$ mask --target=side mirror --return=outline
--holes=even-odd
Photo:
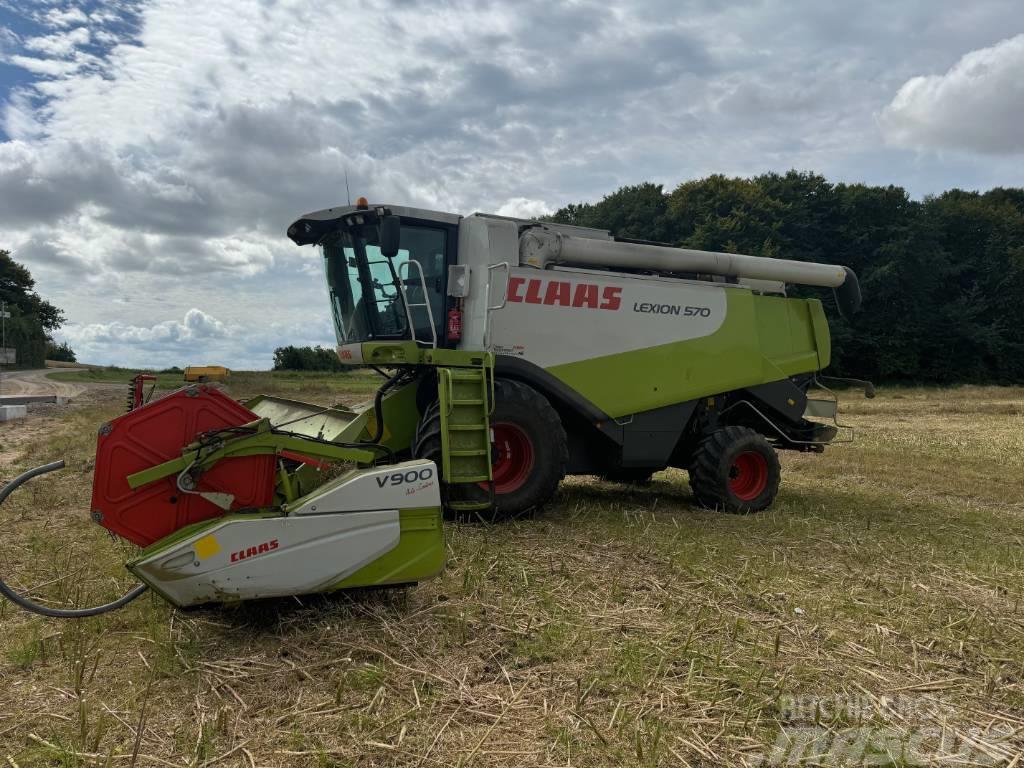
[[[383,256],[390,258],[394,258],[398,253],[400,242],[400,217],[392,214],[388,214],[381,217],[380,222],[380,250]]]
[[[470,268],[465,265],[450,265],[448,268],[448,279],[447,296],[455,298],[466,298],[469,294],[469,288]]]

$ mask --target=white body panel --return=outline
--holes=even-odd
[[[325,484],[322,488],[301,500],[299,505],[287,510],[288,514],[298,516],[315,515],[343,511],[353,512],[366,510],[422,508],[440,506],[440,493],[436,465],[431,460],[419,459],[393,465],[353,471]]]
[[[129,566],[135,574],[179,607],[208,602],[305,594],[323,590],[394,548],[400,539],[399,513],[396,509],[379,511],[255,519],[225,520],[212,528],[206,528],[169,549]]]
[[[518,227],[516,221],[476,215],[462,220],[459,229],[459,263],[468,266],[470,270],[469,291],[463,305],[463,333],[458,349],[477,350],[485,348],[485,336],[488,304],[498,305],[505,294],[508,271],[495,265],[506,263],[515,268],[519,261]]]
[[[209,602],[304,594],[322,591],[393,549],[400,542],[400,510],[441,506],[436,464],[422,459],[372,469],[354,470],[327,483],[316,493],[301,499],[285,516],[225,518],[128,567],[140,578],[179,607]]]
[[[491,337],[496,353],[521,357],[543,368],[711,335],[719,329],[725,320],[727,308],[726,288],[715,284],[572,270],[513,268],[508,286],[507,302],[504,308],[490,313]]]

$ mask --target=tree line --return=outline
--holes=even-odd
[[[74,353],[66,343],[56,344],[50,335],[64,323],[64,312],[35,293],[35,282],[27,268],[13,259],[9,251],[0,249],[0,305],[10,316],[2,320],[6,347],[15,350],[17,366],[25,368],[42,368],[47,358],[75,362]]]
[[[858,273],[864,298],[861,312],[849,319],[839,316],[831,292],[794,286],[789,295],[820,296],[829,313],[833,340],[832,373],[892,382],[944,383],[965,382],[1010,384],[1024,382],[1024,188],[998,188],[982,193],[955,189],[916,202],[901,187],[832,183],[819,174],[793,171],[783,174],[770,173],[750,178],[730,178],[720,175],[681,183],[670,192],[654,182],[625,186],[594,203],[568,204],[550,217],[552,221],[611,230],[616,235],[694,248],[846,265]]]
[[[350,368],[342,364],[334,350],[319,346],[313,347],[309,346],[299,347],[290,345],[276,348],[273,353],[274,366],[272,370],[315,371],[342,372]]]

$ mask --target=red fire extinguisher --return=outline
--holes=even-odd
[[[447,317],[447,337],[449,341],[460,341],[462,332],[462,310],[454,307],[449,310]]]

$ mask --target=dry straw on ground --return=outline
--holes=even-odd
[[[78,623],[50,622],[0,607],[0,761],[15,766],[71,765],[254,766],[755,765],[801,726],[831,736],[859,728],[905,745],[916,733],[942,731],[981,764],[1024,765],[1024,396],[1021,389],[884,390],[874,402],[845,396],[845,418],[858,428],[858,441],[818,456],[785,455],[783,491],[773,512],[751,517],[722,516],[693,508],[684,472],[664,472],[647,488],[624,488],[587,478],[570,480],[543,515],[506,525],[449,527],[449,566],[441,579],[408,590],[267,602],[179,613],[151,595],[114,615]],[[43,415],[53,437],[44,442],[32,420],[4,427],[2,451],[17,457],[0,474],[57,457],[67,458],[71,470],[53,481],[42,481],[0,514],[0,568],[50,596],[86,599],[112,593],[129,582],[117,573],[123,553],[86,519],[94,428],[121,407],[122,391],[94,389],[68,412]],[[307,397],[328,401],[339,393],[306,381]],[[802,766],[836,762],[804,750]],[[932,751],[923,761],[954,765],[955,758]],[[898,753],[870,764],[910,765]]]

